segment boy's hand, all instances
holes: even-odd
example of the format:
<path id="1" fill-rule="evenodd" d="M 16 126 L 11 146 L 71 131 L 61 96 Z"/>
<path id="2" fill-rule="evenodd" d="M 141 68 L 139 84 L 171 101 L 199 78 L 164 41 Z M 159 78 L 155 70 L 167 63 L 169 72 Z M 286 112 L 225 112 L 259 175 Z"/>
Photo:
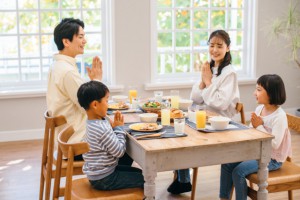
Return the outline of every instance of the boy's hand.
<path id="1" fill-rule="evenodd" d="M 260 116 L 258 116 L 254 113 L 252 113 L 251 116 L 251 122 L 254 128 L 256 128 L 261 125 L 263 125 L 263 121 Z"/>
<path id="2" fill-rule="evenodd" d="M 95 56 L 93 59 L 92 63 L 92 67 L 91 68 L 87 67 L 86 68 L 86 69 L 88 73 L 88 75 L 91 80 L 95 80 L 96 79 L 100 81 L 102 81 L 103 70 L 102 69 L 102 62 L 98 56 Z"/>
<path id="3" fill-rule="evenodd" d="M 113 128 L 117 127 L 115 126 L 120 126 L 124 125 L 124 118 L 120 111 L 117 111 L 114 116 L 114 121 L 112 125 Z"/>

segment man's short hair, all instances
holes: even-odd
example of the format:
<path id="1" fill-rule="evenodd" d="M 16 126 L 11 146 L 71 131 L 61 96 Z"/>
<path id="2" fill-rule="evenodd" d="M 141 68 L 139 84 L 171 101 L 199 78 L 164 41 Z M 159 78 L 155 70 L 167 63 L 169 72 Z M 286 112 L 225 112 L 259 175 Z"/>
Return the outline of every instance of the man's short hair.
<path id="1" fill-rule="evenodd" d="M 65 18 L 55 27 L 54 32 L 54 40 L 57 46 L 58 50 L 62 50 L 64 49 L 64 45 L 62 41 L 62 39 L 68 39 L 71 41 L 73 40 L 73 36 L 78 34 L 79 32 L 79 27 L 85 28 L 84 27 L 84 22 L 78 19 L 70 18 Z"/>

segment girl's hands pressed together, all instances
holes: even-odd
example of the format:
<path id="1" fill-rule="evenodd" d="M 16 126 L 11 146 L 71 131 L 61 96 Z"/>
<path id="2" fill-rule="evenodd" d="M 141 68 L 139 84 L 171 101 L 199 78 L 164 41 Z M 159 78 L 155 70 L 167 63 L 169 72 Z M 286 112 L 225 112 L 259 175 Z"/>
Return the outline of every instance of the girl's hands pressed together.
<path id="1" fill-rule="evenodd" d="M 202 74 L 202 81 L 205 86 L 206 87 L 210 86 L 212 77 L 212 74 L 209 63 L 208 62 L 207 60 L 202 66 L 201 70 Z M 201 83 L 200 86 L 201 88 Z"/>
<path id="2" fill-rule="evenodd" d="M 251 122 L 254 128 L 256 128 L 261 125 L 263 125 L 263 121 L 260 116 L 258 116 L 254 113 L 252 113 L 251 116 Z"/>
<path id="3" fill-rule="evenodd" d="M 124 125 L 124 118 L 120 111 L 117 111 L 114 116 L 114 121 L 112 125 L 113 128 L 117 126 L 121 126 Z"/>

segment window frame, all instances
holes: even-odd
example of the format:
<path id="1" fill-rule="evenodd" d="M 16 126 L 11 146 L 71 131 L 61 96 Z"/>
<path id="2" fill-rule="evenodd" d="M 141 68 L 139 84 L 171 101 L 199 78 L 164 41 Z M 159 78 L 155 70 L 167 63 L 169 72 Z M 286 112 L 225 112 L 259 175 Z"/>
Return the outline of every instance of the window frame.
<path id="1" fill-rule="evenodd" d="M 42 79 L 43 59 L 52 59 L 53 55 L 48 55 L 46 56 L 42 54 L 42 42 L 39 43 L 39 55 L 32 57 L 24 56 L 26 57 L 21 56 L 20 51 L 20 37 L 23 35 L 29 35 L 27 36 L 36 35 L 41 42 L 41 37 L 45 35 L 49 35 L 53 36 L 53 33 L 43 33 L 41 30 L 41 12 L 45 10 L 40 8 L 40 6 L 36 9 L 30 9 L 24 10 L 19 8 L 18 4 L 18 0 L 14 0 L 16 3 L 16 9 L 9 9 L 0 10 L 0 12 L 16 12 L 17 28 L 17 33 L 6 34 L 0 34 L 0 37 L 13 36 L 18 37 L 18 44 L 17 57 L 8 59 L 9 60 L 15 60 L 18 62 L 19 78 L 17 82 L 0 82 L 0 99 L 15 97 L 28 97 L 45 96 L 47 84 L 47 79 Z M 103 76 L 107 85 L 115 85 L 115 73 L 114 50 L 114 44 L 113 40 L 114 32 L 114 0 L 101 0 L 101 7 L 99 13 L 101 9 L 101 30 L 97 31 L 85 31 L 86 34 L 92 33 L 101 34 L 101 48 L 101 59 L 103 63 L 103 66 L 111 66 L 106 68 L 105 68 Z M 19 13 L 24 11 L 28 12 L 33 11 L 37 12 L 39 17 L 38 32 L 31 34 L 21 33 L 19 27 Z M 22 68 L 21 62 L 24 60 L 31 59 L 35 58 L 39 60 L 39 67 L 40 73 L 39 80 L 22 80 L 21 68 Z M 99 53 L 85 53 L 82 55 L 78 55 L 76 58 L 77 62 L 80 62 L 80 68 L 84 70 L 84 59 L 92 57 L 96 55 L 100 55 Z M 60 3 L 58 9 L 46 9 L 46 11 L 55 11 L 60 13 L 59 18 L 59 22 L 61 19 L 61 12 L 72 10 L 72 9 L 62 9 Z M 96 10 L 93 8 L 78 8 L 72 8 L 81 12 L 80 19 L 82 19 L 83 11 Z M 112 89 L 119 92 L 121 88 L 120 86 L 113 86 Z M 90 80 L 82 72 L 81 75 L 85 80 Z M 7 60 L 6 58 L 2 58 L 1 61 Z M 41 2 L 38 0 L 38 5 Z"/>
<path id="2" fill-rule="evenodd" d="M 187 88 L 197 81 L 199 81 L 199 77 L 201 76 L 200 72 L 193 72 L 174 74 L 165 74 L 162 76 L 158 75 L 157 71 L 157 52 L 158 54 L 157 45 L 157 33 L 158 35 L 157 26 L 157 1 L 151 1 L 150 7 L 151 23 L 151 73 L 150 83 L 146 84 L 145 87 L 146 90 L 154 90 L 160 87 L 167 89 L 172 88 L 171 85 L 178 88 Z M 239 72 L 237 72 L 239 83 L 246 84 L 252 84 L 255 80 L 256 46 L 256 38 L 257 32 L 256 28 L 257 20 L 257 0 L 250 1 L 244 0 L 244 14 L 243 25 L 242 30 L 244 30 L 243 40 L 244 40 L 242 48 L 243 50 L 243 59 L 244 63 L 241 63 L 243 69 Z M 210 32 L 215 29 L 209 29 Z M 192 51 L 189 52 L 193 55 Z M 207 51 L 208 54 L 208 48 Z"/>

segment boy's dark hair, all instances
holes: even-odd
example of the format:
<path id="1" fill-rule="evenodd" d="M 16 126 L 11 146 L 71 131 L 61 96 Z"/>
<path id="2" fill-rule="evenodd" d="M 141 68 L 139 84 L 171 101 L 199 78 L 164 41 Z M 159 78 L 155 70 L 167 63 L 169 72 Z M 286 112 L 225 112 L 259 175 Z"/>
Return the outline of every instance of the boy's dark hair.
<path id="1" fill-rule="evenodd" d="M 286 100 L 286 93 L 284 83 L 280 76 L 275 74 L 269 74 L 261 76 L 257 81 L 257 84 L 263 87 L 266 91 L 269 97 L 269 103 L 272 105 L 282 105 Z"/>
<path id="2" fill-rule="evenodd" d="M 79 26 L 80 27 L 84 28 L 84 22 L 78 19 L 70 18 L 65 18 L 55 27 L 54 32 L 54 40 L 57 46 L 58 50 L 62 50 L 64 49 L 64 45 L 62 41 L 62 39 L 68 39 L 71 41 L 73 40 L 73 36 L 78 34 L 79 30 Z"/>
<path id="3" fill-rule="evenodd" d="M 88 110 L 91 102 L 95 101 L 101 101 L 101 100 L 109 91 L 109 90 L 106 85 L 98 81 L 90 81 L 81 85 L 78 90 L 77 95 L 78 101 L 80 105 L 81 106 L 86 110 Z"/>
<path id="4" fill-rule="evenodd" d="M 223 40 L 228 47 L 230 46 L 231 42 L 230 38 L 228 34 L 228 33 L 223 30 L 217 30 L 211 33 L 208 42 L 208 46 L 210 42 L 210 41 L 213 37 L 217 37 Z M 224 59 L 218 68 L 218 71 L 217 76 L 219 76 L 220 75 L 223 68 L 230 64 L 232 59 L 230 51 L 226 52 Z M 212 70 L 213 65 L 214 67 L 215 62 L 216 61 L 212 60 L 211 59 L 210 66 L 211 72 Z"/>

